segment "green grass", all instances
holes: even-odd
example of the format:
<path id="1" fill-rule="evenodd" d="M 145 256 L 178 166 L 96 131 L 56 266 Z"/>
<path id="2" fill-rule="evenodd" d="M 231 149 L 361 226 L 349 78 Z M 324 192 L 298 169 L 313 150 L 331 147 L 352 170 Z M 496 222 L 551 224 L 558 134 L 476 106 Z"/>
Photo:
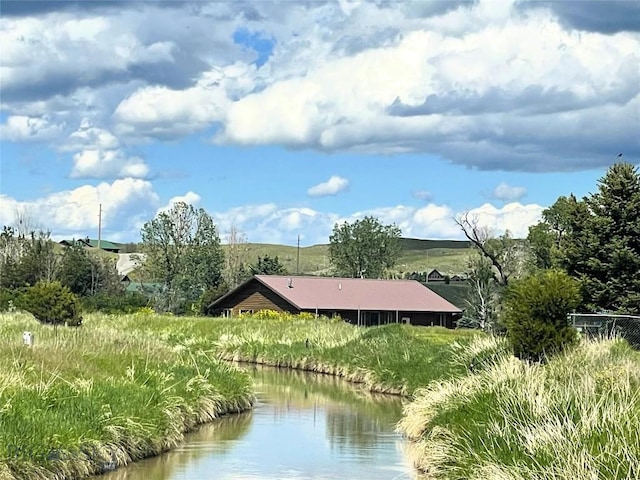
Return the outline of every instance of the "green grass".
<path id="1" fill-rule="evenodd" d="M 250 408 L 253 398 L 250 381 L 245 375 L 198 349 L 177 348 L 156 337 L 138 335 L 134 329 L 126 330 L 109 317 L 89 316 L 82 328 L 73 329 L 40 325 L 27 315 L 0 314 L 0 468 L 0 479 L 80 478 L 103 471 L 113 464 L 120 465 L 167 450 L 181 441 L 183 433 L 226 412 L 234 412 Z M 25 329 L 35 333 L 34 347 L 22 346 L 22 333 Z"/>
<path id="2" fill-rule="evenodd" d="M 334 320 L 301 318 L 243 319 L 180 318 L 150 314 L 122 315 L 87 314 L 83 327 L 74 329 L 40 325 L 27 314 L 0 314 L 0 430 L 0 479 L 79 478 L 105 470 L 110 463 L 120 465 L 170 449 L 180 441 L 184 432 L 225 412 L 235 412 L 249 407 L 253 398 L 248 377 L 219 359 L 240 360 L 333 374 L 362 384 L 371 391 L 410 395 L 416 389 L 435 379 L 448 378 L 465 368 L 451 366 L 453 340 L 467 342 L 473 334 L 437 328 L 422 328 L 399 325 L 365 329 Z M 34 347 L 22 346 L 22 333 L 25 329 L 35 333 Z"/>
<path id="3" fill-rule="evenodd" d="M 228 319 L 190 318 L 139 314 L 122 316 L 88 315 L 82 328 L 69 329 L 41 326 L 24 314 L 0 315 L 0 462 L 0 478 L 79 478 L 101 470 L 110 461 L 121 464 L 171 448 L 182 438 L 183 432 L 226 411 L 238 411 L 251 405 L 251 386 L 246 376 L 216 358 L 245 361 L 332 374 L 359 383 L 371 391 L 406 395 L 412 399 L 398 428 L 412 441 L 410 451 L 416 465 L 434 478 L 559 480 L 600 478 L 615 479 L 640 478 L 640 355 L 618 340 L 587 342 L 543 365 L 529 365 L 514 359 L 504 342 L 475 332 L 397 325 L 363 329 L 336 320 L 299 318 L 250 318 Z M 35 332 L 34 348 L 20 345 L 23 330 Z"/>
<path id="4" fill-rule="evenodd" d="M 363 384 L 373 391 L 409 395 L 417 388 L 433 380 L 450 376 L 464 369 L 451 367 L 450 362 L 452 351 L 451 344 L 455 341 L 464 342 L 479 333 L 466 331 L 454 331 L 436 327 L 427 328 L 396 325 L 364 329 L 339 321 L 324 319 L 261 319 L 247 318 L 228 320 L 206 318 L 189 320 L 165 318 L 159 321 L 154 317 L 145 322 L 137 322 L 132 327 L 176 345 L 186 345 L 207 351 L 228 360 L 245 361 L 332 374 Z"/>
<path id="5" fill-rule="evenodd" d="M 430 478 L 571 480 L 594 479 L 640 479 L 640 357 L 621 340 L 584 341 L 576 349 L 551 359 L 546 365 L 522 363 L 513 357 L 503 343 L 494 339 L 477 339 L 454 355 L 459 364 L 476 363 L 476 373 L 434 383 L 416 393 L 416 400 L 405 408 L 405 415 L 398 428 L 414 442 L 410 450 L 417 467 L 429 473 Z"/>

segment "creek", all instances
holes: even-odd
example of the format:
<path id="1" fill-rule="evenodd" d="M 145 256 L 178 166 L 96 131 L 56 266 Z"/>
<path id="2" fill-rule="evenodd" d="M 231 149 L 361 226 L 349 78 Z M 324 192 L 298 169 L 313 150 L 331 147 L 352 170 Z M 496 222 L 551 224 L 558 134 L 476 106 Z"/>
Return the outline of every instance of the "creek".
<path id="1" fill-rule="evenodd" d="M 100 480 L 266 480 L 346 479 L 353 480 L 415 480 L 420 478 L 403 453 L 405 442 L 395 431 L 395 425 L 402 413 L 402 399 L 392 396 L 374 395 L 335 377 L 304 372 L 242 365 L 253 378 L 257 401 L 253 410 L 240 414 L 226 416 L 203 426 L 187 436 L 182 444 L 173 450 L 157 457 L 143 460 L 96 478 Z"/>

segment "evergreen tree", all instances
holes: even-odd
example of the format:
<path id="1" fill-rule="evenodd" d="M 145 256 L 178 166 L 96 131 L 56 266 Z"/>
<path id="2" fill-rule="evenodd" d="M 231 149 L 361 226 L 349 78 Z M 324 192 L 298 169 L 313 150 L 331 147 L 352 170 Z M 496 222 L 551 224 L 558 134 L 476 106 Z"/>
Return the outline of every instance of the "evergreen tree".
<path id="1" fill-rule="evenodd" d="M 544 212 L 542 222 L 530 229 L 529 240 L 536 259 L 536 265 L 541 268 L 558 267 L 564 268 L 569 274 L 580 281 L 583 297 L 582 308 L 591 311 L 606 311 L 635 314 L 640 313 L 640 175 L 637 167 L 624 162 L 614 164 L 598 182 L 598 191 L 578 201 L 573 195 L 559 198 L 555 204 Z"/>
<path id="2" fill-rule="evenodd" d="M 250 270 L 252 275 L 286 275 L 287 273 L 286 269 L 280 262 L 278 256 L 272 257 L 266 255 L 263 257 L 258 257 L 256 264 L 250 266 Z"/>
<path id="3" fill-rule="evenodd" d="M 569 251 L 571 269 L 582 278 L 584 296 L 587 298 L 587 307 L 592 310 L 603 309 L 617 312 L 640 313 L 640 175 L 637 168 L 627 163 L 618 163 L 611 167 L 607 173 L 599 182 L 599 191 L 584 200 L 590 214 L 583 217 L 583 222 L 575 228 L 575 240 L 580 241 L 582 248 L 574 248 Z"/>
<path id="4" fill-rule="evenodd" d="M 532 361 L 542 361 L 577 341 L 577 331 L 569 324 L 568 315 L 578 305 L 580 298 L 578 283 L 562 270 L 551 269 L 540 271 L 521 280 L 513 282 L 508 288 L 502 311 L 502 323 L 507 327 L 507 337 L 514 350 L 514 354 L 519 358 Z"/>

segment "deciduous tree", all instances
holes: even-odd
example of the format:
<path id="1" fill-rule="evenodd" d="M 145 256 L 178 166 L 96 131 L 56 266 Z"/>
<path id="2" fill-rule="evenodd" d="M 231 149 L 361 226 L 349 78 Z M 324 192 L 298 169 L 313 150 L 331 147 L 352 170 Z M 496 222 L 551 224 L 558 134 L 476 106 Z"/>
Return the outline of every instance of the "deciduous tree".
<path id="1" fill-rule="evenodd" d="M 216 287 L 222 279 L 222 269 L 224 260 L 217 229 L 210 215 L 202 209 L 197 210 L 191 205 L 178 201 L 170 210 L 160 212 L 154 219 L 146 223 L 142 229 L 142 248 L 145 255 L 145 265 L 153 277 L 164 284 L 165 290 L 158 300 L 157 308 L 178 312 L 190 307 L 208 288 Z M 163 305 L 162 300 L 166 300 Z"/>
<path id="2" fill-rule="evenodd" d="M 226 237 L 227 243 L 225 255 L 225 266 L 223 272 L 223 277 L 227 285 L 233 288 L 237 286 L 241 283 L 249 276 L 246 268 L 247 258 L 247 238 L 245 234 L 239 231 L 235 225 L 231 225 L 230 229 Z"/>
<path id="3" fill-rule="evenodd" d="M 466 305 L 463 323 L 467 326 L 482 329 L 488 331 L 495 331 L 497 324 L 497 314 L 499 299 L 498 291 L 499 287 L 496 280 L 493 267 L 490 260 L 480 254 L 477 254 L 472 256 L 469 262 L 468 281 L 470 288 L 465 299 Z"/>
<path id="4" fill-rule="evenodd" d="M 336 224 L 330 237 L 329 258 L 332 265 L 339 275 L 356 278 L 381 278 L 386 270 L 394 266 L 401 252 L 400 239 L 401 231 L 396 225 L 384 225 L 376 218 L 368 216 L 361 220 L 357 220 L 351 224 L 347 222 Z"/>
<path id="5" fill-rule="evenodd" d="M 470 214 L 467 212 L 453 219 L 461 228 L 464 234 L 481 254 L 490 261 L 497 273 L 498 282 L 503 286 L 507 286 L 511 278 L 518 278 L 523 274 L 526 268 L 527 250 L 523 243 L 513 238 L 508 230 L 502 236 L 494 237 L 489 228 L 480 225 L 478 217 Z"/>

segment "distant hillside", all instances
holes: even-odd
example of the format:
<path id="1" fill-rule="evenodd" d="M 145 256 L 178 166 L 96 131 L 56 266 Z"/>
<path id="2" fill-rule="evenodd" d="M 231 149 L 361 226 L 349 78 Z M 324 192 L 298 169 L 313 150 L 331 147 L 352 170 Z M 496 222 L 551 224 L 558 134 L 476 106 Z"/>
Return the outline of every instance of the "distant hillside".
<path id="1" fill-rule="evenodd" d="M 432 240 L 408 238 L 401 238 L 401 244 L 405 250 L 426 250 L 439 248 L 440 249 L 467 249 L 471 247 L 471 242 L 459 240 Z"/>
<path id="2" fill-rule="evenodd" d="M 467 269 L 468 258 L 471 251 L 469 242 L 452 240 L 427 240 L 407 238 L 401 238 L 403 251 L 394 271 L 398 277 L 402 277 L 405 273 L 430 271 L 435 268 L 444 274 L 464 273 Z M 248 263 L 256 263 L 258 258 L 266 256 L 277 257 L 290 274 L 331 275 L 328 250 L 329 246 L 325 244 L 302 247 L 298 250 L 296 246 L 255 243 L 246 243 L 245 248 L 245 258 Z M 99 252 L 104 255 L 119 260 L 121 273 L 129 273 L 134 267 L 133 262 L 129 262 L 129 255 L 121 252 L 120 256 L 104 252 Z M 222 245 L 223 252 L 227 250 L 228 245 Z M 133 245 L 128 244 L 129 250 L 134 250 Z"/>
<path id="3" fill-rule="evenodd" d="M 426 271 L 436 268 L 443 273 L 461 273 L 466 271 L 469 255 L 471 251 L 469 242 L 450 240 L 427 240 L 404 238 L 400 240 L 404 250 L 395 269 L 398 276 L 411 272 Z M 283 245 L 247 243 L 246 248 L 247 261 L 254 264 L 259 256 L 277 256 L 289 273 L 296 273 L 318 275 L 326 275 L 331 273 L 327 244 L 301 247 L 299 251 L 299 269 L 296 269 L 298 254 L 297 247 Z M 228 248 L 223 244 L 223 249 Z"/>

